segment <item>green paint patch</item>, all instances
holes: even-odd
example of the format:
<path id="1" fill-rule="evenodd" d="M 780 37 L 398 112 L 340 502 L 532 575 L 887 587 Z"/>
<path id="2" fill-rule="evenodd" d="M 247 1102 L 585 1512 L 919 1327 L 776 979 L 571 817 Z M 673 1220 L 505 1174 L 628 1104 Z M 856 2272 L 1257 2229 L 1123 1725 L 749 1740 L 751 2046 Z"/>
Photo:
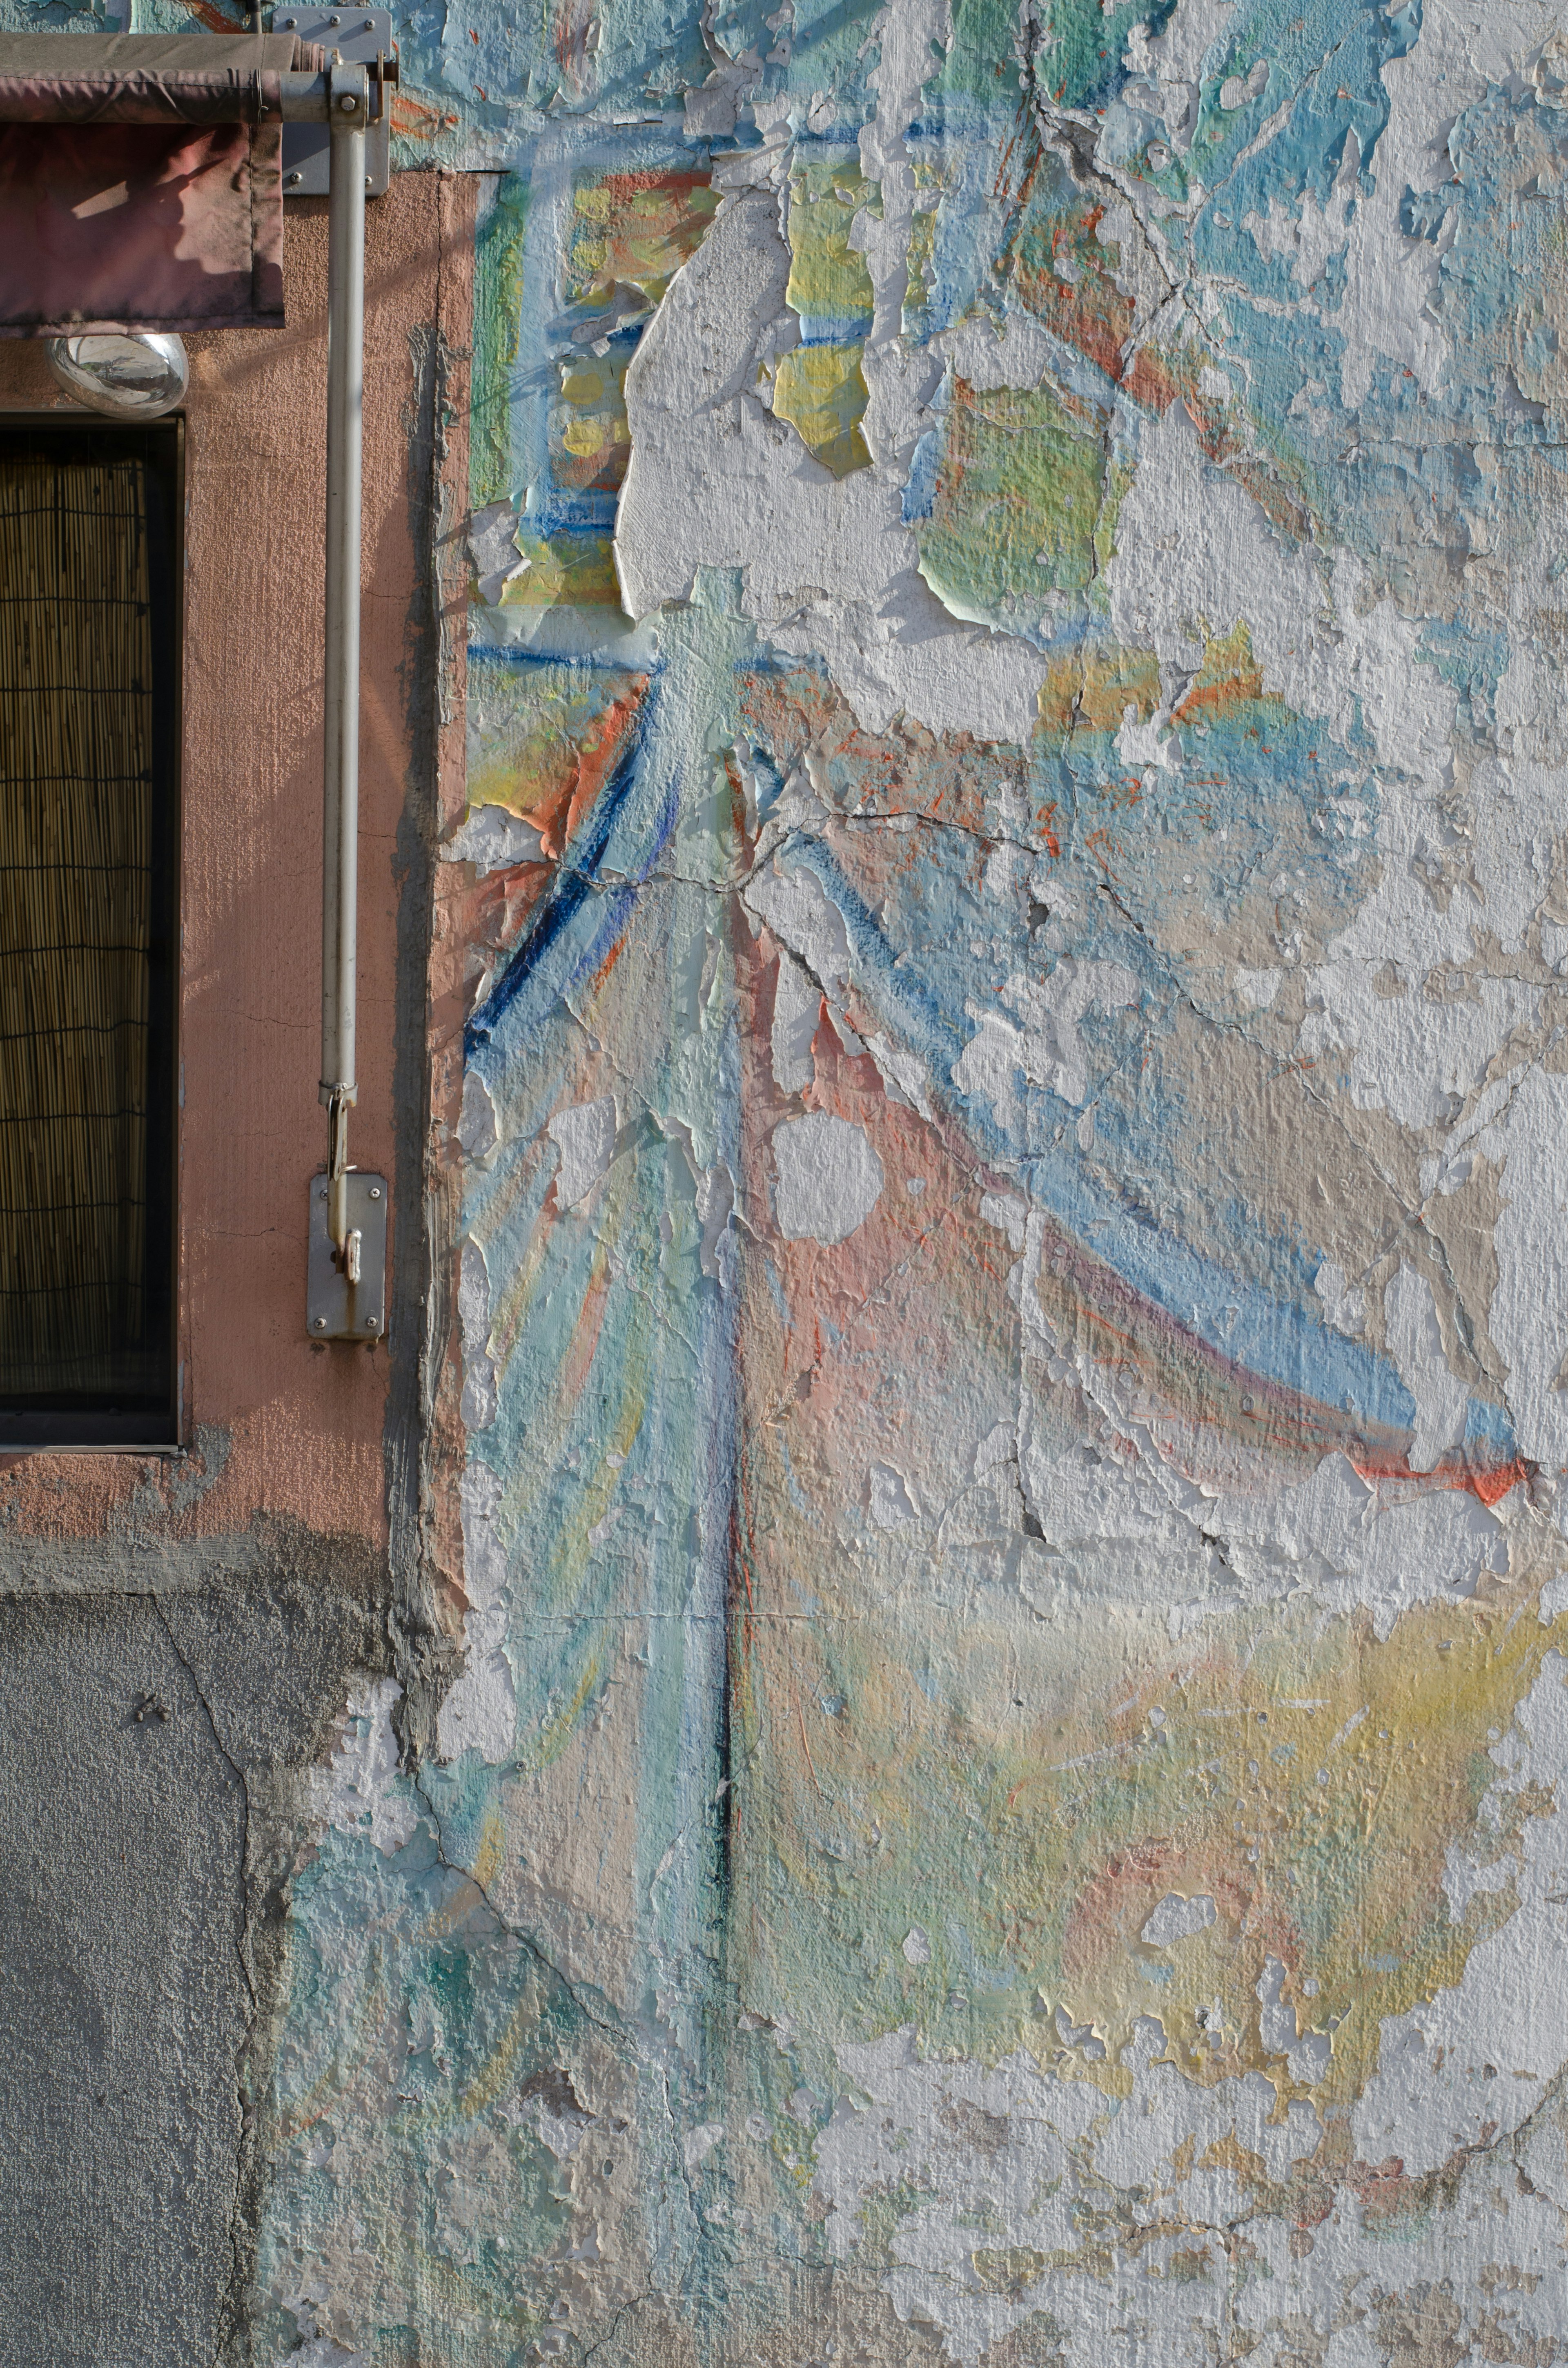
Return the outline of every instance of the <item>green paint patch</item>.
<path id="1" fill-rule="evenodd" d="M 631 451 L 631 438 L 623 389 L 631 353 L 611 351 L 599 358 L 589 352 L 558 361 L 562 399 L 551 407 L 550 438 L 551 471 L 557 484 L 575 492 L 591 490 L 614 491 L 623 483 Z"/>
<path id="2" fill-rule="evenodd" d="M 1093 582 L 1101 562 L 1096 544 L 1106 502 L 1107 469 L 1104 445 L 1093 424 L 1048 389 L 978 391 L 956 380 L 943 432 L 930 515 L 915 523 L 921 575 L 954 616 L 990 625 L 1038 624 L 1042 598 L 1051 592 L 1083 592 Z"/>
<path id="3" fill-rule="evenodd" d="M 521 176 L 506 176 L 499 181 L 494 206 L 476 234 L 472 360 L 470 424 L 470 481 L 472 504 L 476 510 L 511 493 L 511 382 L 517 357 L 520 326 L 523 256 L 528 205 L 528 184 Z"/>
<path id="4" fill-rule="evenodd" d="M 852 156 L 835 162 L 813 161 L 791 175 L 787 232 L 792 258 L 786 299 L 800 318 L 802 341 L 777 362 L 773 389 L 773 410 L 794 427 L 809 451 L 838 478 L 870 463 L 860 424 L 869 400 L 860 358 L 874 312 L 874 293 L 863 256 L 848 244 L 855 216 L 877 199 L 876 185 L 864 178 Z"/>
<path id="5" fill-rule="evenodd" d="M 987 112 L 1017 98 L 1022 87 L 1014 55 L 1017 30 L 1017 11 L 1011 0 L 952 0 L 950 34 L 944 63 L 926 88 L 927 98 L 937 106 L 950 108 L 962 100 Z"/>
<path id="6" fill-rule="evenodd" d="M 505 585 L 501 605 L 505 608 L 542 609 L 564 606 L 619 609 L 619 591 L 613 561 L 613 538 L 608 534 L 559 534 L 544 540 L 519 529 L 515 540 L 527 566 Z"/>
<path id="7" fill-rule="evenodd" d="M 779 358 L 774 382 L 773 410 L 794 427 L 810 452 L 838 479 L 869 464 L 870 456 L 859 424 L 867 404 L 868 392 L 861 368 L 861 345 L 858 342 L 799 347 Z"/>
<path id="8" fill-rule="evenodd" d="M 616 669 L 581 667 L 566 663 L 523 671 L 494 654 L 476 652 L 471 656 L 469 695 L 473 743 L 469 769 L 470 810 L 494 804 L 532 823 L 540 832 L 546 859 L 559 858 L 578 822 L 591 807 L 626 745 L 647 689 L 646 677 Z"/>
<path id="9" fill-rule="evenodd" d="M 580 174 L 574 184 L 574 212 L 563 287 L 566 302 L 595 309 L 609 305 L 619 287 L 636 286 L 652 308 L 660 302 L 676 270 L 696 252 L 717 211 L 718 200 L 706 172 L 650 170 Z"/>
<path id="10" fill-rule="evenodd" d="M 1280 2092 L 1345 2106 L 1361 2093 L 1378 2061 L 1381 2024 L 1459 1982 L 1472 1948 L 1512 1912 L 1529 1821 L 1551 1804 L 1493 1780 L 1477 1805 L 1475 1756 L 1506 1727 L 1559 1640 L 1520 1589 L 1483 1590 L 1459 1612 L 1440 1602 L 1407 1612 L 1381 1644 L 1364 1613 L 1325 1622 L 1319 1612 L 1269 1614 L 1176 1651 L 1153 1620 L 1141 1643 L 1125 1623 L 1108 1637 L 932 1621 L 819 1620 L 812 1639 L 755 1623 L 744 1730 L 771 1770 L 768 1797 L 745 1787 L 738 1882 L 753 1931 L 768 1938 L 744 1972 L 756 2010 L 792 2013 L 800 2029 L 856 2037 L 914 2022 L 925 2046 L 1000 2058 L 1018 2044 L 1117 2095 L 1131 2079 L 1119 2059 L 1140 2016 L 1158 2017 L 1171 2060 L 1198 2084 L 1263 2070 Z M 1300 2031 L 1332 2040 L 1298 2066 L 1262 2027 L 1257 1987 L 1270 1956 L 1286 1968 L 1283 1999 Z M 1456 1920 L 1442 1883 L 1454 1847 L 1497 1873 Z M 845 1717 L 812 1725 L 808 1753 L 794 1706 L 831 1680 L 849 1704 Z M 1163 1942 L 1150 1919 L 1169 1897 L 1210 1902 L 1213 1914 Z M 1005 1667 L 1006 1693 L 1031 1705 L 1027 1732 L 983 1712 Z M 879 1967 L 867 1980 L 843 1927 L 881 1933 Z M 830 1815 L 858 1846 L 830 1861 L 814 1841 Z M 915 1924 L 930 1938 L 930 1961 L 911 1964 L 900 1943 Z M 754 1600 L 770 1600 L 760 1565 L 750 1574 Z"/>

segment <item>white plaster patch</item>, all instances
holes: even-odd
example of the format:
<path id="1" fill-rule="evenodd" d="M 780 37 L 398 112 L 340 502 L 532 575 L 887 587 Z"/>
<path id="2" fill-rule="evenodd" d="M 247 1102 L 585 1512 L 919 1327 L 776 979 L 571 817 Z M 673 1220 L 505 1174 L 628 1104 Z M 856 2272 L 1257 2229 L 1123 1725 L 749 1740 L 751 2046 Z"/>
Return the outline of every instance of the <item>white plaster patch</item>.
<path id="1" fill-rule="evenodd" d="M 508 498 L 487 505 L 472 514 L 466 529 L 469 552 L 481 599 L 491 607 L 500 601 L 506 586 L 522 575 L 531 564 L 519 549 L 516 538 L 519 521 L 515 507 Z"/>
<path id="2" fill-rule="evenodd" d="M 1321 1263 L 1314 1280 L 1314 1290 L 1323 1305 L 1325 1317 L 1330 1325 L 1348 1337 L 1357 1338 L 1362 1334 L 1366 1315 L 1365 1293 L 1358 1285 L 1351 1285 L 1342 1267 L 1335 1261 L 1324 1258 Z"/>
<path id="3" fill-rule="evenodd" d="M 1106 2326 L 1107 2303 L 1121 2289 L 1135 2289 L 1149 2362 L 1204 2356 L 1190 2350 L 1195 2329 L 1221 2328 L 1229 2307 L 1222 2232 L 1250 2207 L 1230 2157 L 1238 2148 L 1258 2153 L 1276 2181 L 1317 2147 L 1323 2127 L 1311 2105 L 1293 2101 L 1279 2119 L 1275 2085 L 1256 2073 L 1201 2089 L 1164 2062 L 1164 2029 L 1144 2017 L 1122 2059 L 1131 2074 L 1131 2094 L 1119 2103 L 1080 2079 L 1046 2078 L 1021 2051 L 997 2065 L 921 2059 L 912 2027 L 838 2053 L 846 2087 L 868 2101 L 843 2096 L 816 2143 L 814 2189 L 827 2208 L 824 2234 L 831 2259 L 851 2262 L 871 2231 L 859 2217 L 870 2206 L 892 2264 L 881 2275 L 899 2317 L 938 2328 L 949 2357 L 969 2368 L 1036 2311 L 1084 2330 Z M 1103 2208 L 1108 2192 L 1142 2224 L 1152 2186 L 1172 2234 L 1118 2243 L 1116 2216 Z M 1153 2276 L 1174 2252 L 1211 2247 L 1214 2273 L 1209 2280 Z M 1093 2214 L 1106 2259 L 1101 2271 L 1082 2268 L 1084 2213 Z M 896 2193 L 909 2199 L 889 2228 L 885 2201 Z"/>
<path id="4" fill-rule="evenodd" d="M 1365 609 L 1358 599 L 1365 569 L 1350 553 L 1340 551 L 1326 579 L 1305 551 L 1279 536 L 1242 486 L 1206 461 L 1186 407 L 1175 403 L 1159 424 L 1145 428 L 1136 477 L 1120 507 L 1116 552 L 1108 571 L 1114 628 L 1128 643 L 1154 646 L 1163 661 L 1190 673 L 1203 662 L 1204 634 L 1222 637 L 1244 621 L 1267 688 L 1301 714 L 1324 719 L 1335 737 L 1347 749 L 1358 713 L 1371 731 L 1381 760 L 1437 790 L 1452 771 L 1449 736 L 1458 694 L 1416 654 L 1422 629 L 1384 598 Z"/>
<path id="5" fill-rule="evenodd" d="M 557 1205 L 563 1210 L 578 1203 L 607 1171 L 611 1162 L 618 1128 L 615 1098 L 604 1097 L 559 1110 L 551 1120 L 546 1131 L 561 1153 L 556 1178 Z"/>
<path id="6" fill-rule="evenodd" d="M 1015 1452 L 1016 1436 L 1014 1429 L 1006 1423 L 998 1423 L 976 1444 L 972 1463 L 972 1472 L 976 1478 L 1008 1463 Z"/>
<path id="7" fill-rule="evenodd" d="M 896 1044 L 884 1031 L 865 1038 L 866 1050 L 871 1054 L 889 1099 L 913 1108 L 930 1123 L 936 1122 L 929 1097 L 929 1074 L 922 1058 L 907 1047 Z"/>
<path id="8" fill-rule="evenodd" d="M 1189 1897 L 1169 1892 L 1159 1901 L 1142 1927 L 1140 1937 L 1143 1944 L 1165 1950 L 1215 1923 L 1218 1911 L 1213 1898 L 1208 1895 L 1197 1895 Z"/>
<path id="9" fill-rule="evenodd" d="M 1561 1150 L 1568 1136 L 1568 1078 L 1532 1065 L 1519 1079 L 1503 1120 L 1480 1138 L 1482 1147 L 1502 1160 L 1501 1210 L 1492 1238 L 1498 1273 L 1488 1318 L 1491 1336 L 1507 1362 L 1506 1398 L 1520 1452 L 1554 1471 L 1568 1463 L 1568 1391 L 1558 1385 L 1568 1366 L 1568 1178 Z"/>
<path id="10" fill-rule="evenodd" d="M 494 1423 L 497 1407 L 496 1377 L 489 1349 L 490 1312 L 490 1287 L 488 1269 L 482 1246 L 471 1236 L 464 1240 L 460 1253 L 458 1300 L 463 1370 L 463 1382 L 460 1409 L 464 1426 L 471 1430 L 486 1429 Z"/>
<path id="11" fill-rule="evenodd" d="M 392 1724 L 392 1710 L 402 1696 L 402 1688 L 390 1679 L 358 1686 L 347 1697 L 342 1740 L 324 1769 L 312 1768 L 310 1781 L 312 1812 L 334 1829 L 358 1838 L 368 1838 L 378 1850 L 388 1857 L 399 1850 L 416 1830 L 420 1816 L 400 1771 L 398 1748 Z"/>
<path id="12" fill-rule="evenodd" d="M 1267 1009 L 1274 1003 L 1285 973 L 1278 967 L 1253 968 L 1238 965 L 1233 973 L 1236 994 L 1249 1009 Z"/>
<path id="13" fill-rule="evenodd" d="M 696 2126 L 687 2133 L 682 2143 L 684 2168 L 688 2178 L 694 2175 L 711 2153 L 725 2138 L 724 2123 L 712 2122 Z"/>
<path id="14" fill-rule="evenodd" d="M 1432 1470 L 1444 1450 L 1462 1443 L 1470 1394 L 1465 1383 L 1451 1373 L 1444 1355 L 1437 1315 L 1429 1284 L 1416 1270 L 1403 1263 L 1383 1298 L 1388 1348 L 1417 1405 L 1417 1420 L 1410 1457 L 1411 1469 L 1421 1473 Z"/>
<path id="15" fill-rule="evenodd" d="M 1129 703 L 1114 740 L 1117 752 L 1126 765 L 1142 772 L 1152 768 L 1155 775 L 1161 772 L 1180 773 L 1183 768 L 1183 754 L 1179 737 L 1173 730 L 1167 710 L 1162 709 L 1142 723 L 1138 721 L 1135 708 Z"/>
<path id="16" fill-rule="evenodd" d="M 863 363 L 871 400 L 864 426 L 877 462 L 837 481 L 806 453 L 793 429 L 764 409 L 754 392 L 758 367 L 783 319 L 790 257 L 779 233 L 778 196 L 771 188 L 741 191 L 719 215 L 699 251 L 675 276 L 627 373 L 625 393 L 632 451 L 618 509 L 615 552 L 624 607 L 634 618 L 688 597 L 699 568 L 744 570 L 745 609 L 780 651 L 822 656 L 864 727 L 881 733 L 901 711 L 934 729 L 1023 741 L 1034 727 L 1045 658 L 1019 639 L 958 623 L 919 577 L 916 540 L 901 517 L 906 462 L 897 457 L 925 425 L 921 405 L 935 373 L 931 358 L 905 354 L 895 339 L 868 344 Z"/>
<path id="17" fill-rule="evenodd" d="M 1326 1607 L 1343 1611 L 1365 1604 L 1379 1639 L 1386 1639 L 1402 1611 L 1442 1595 L 1468 1595 L 1483 1570 L 1501 1575 L 1508 1566 L 1506 1533 L 1496 1516 L 1468 1492 L 1367 1483 L 1341 1453 L 1325 1455 L 1310 1480 L 1267 1497 L 1214 1497 L 1206 1516 L 1214 1531 L 1225 1537 L 1233 1567 L 1242 1579 L 1271 1594 L 1290 1584 L 1309 1583 Z"/>
<path id="18" fill-rule="evenodd" d="M 440 849 L 442 860 L 472 862 L 482 875 L 524 863 L 536 863 L 544 860 L 542 839 L 537 827 L 496 805 L 485 805 L 471 810 L 464 822 Z"/>
<path id="19" fill-rule="evenodd" d="M 497 1524 L 503 1490 L 500 1475 L 482 1461 L 471 1460 L 460 1485 L 465 1590 L 470 1602 L 463 1622 L 464 1668 L 442 1703 L 437 1726 L 439 1757 L 449 1761 L 472 1748 L 489 1764 L 498 1764 L 510 1757 L 517 1736 L 517 1691 L 505 1644 L 510 1597 L 506 1553 Z"/>
<path id="20" fill-rule="evenodd" d="M 892 1530 L 904 1525 L 917 1519 L 917 1511 L 905 1476 L 891 1465 L 878 1462 L 870 1466 L 868 1476 L 869 1509 L 871 1521 L 880 1529 Z"/>
<path id="21" fill-rule="evenodd" d="M 1406 1127 L 1452 1130 L 1451 1149 L 1483 1135 L 1479 1097 L 1507 1098 L 1504 1054 L 1511 1034 L 1537 1025 L 1542 996 L 1525 948 L 1531 923 L 1550 896 L 1562 805 L 1562 775 L 1524 760 L 1480 759 L 1471 769 L 1462 830 L 1434 811 L 1428 795 L 1393 779 L 1382 782 L 1377 837 L 1381 876 L 1346 929 L 1331 941 L 1324 963 L 1305 975 L 1308 1011 L 1299 1042 L 1307 1056 L 1346 1055 L 1358 1106 L 1386 1109 Z M 1446 1147 L 1431 1174 L 1439 1190 L 1464 1178 Z M 1495 941 L 1497 951 L 1479 959 L 1478 939 Z"/>
<path id="22" fill-rule="evenodd" d="M 1401 1613 L 1425 1601 L 1471 1593 L 1483 1572 L 1502 1577 L 1509 1565 L 1504 1521 L 1469 1491 L 1430 1487 L 1418 1481 L 1367 1481 L 1335 1451 L 1301 1484 L 1232 1493 L 1201 1489 L 1187 1478 L 1180 1465 L 1179 1440 L 1131 1404 L 1117 1375 L 1082 1353 L 1071 1363 L 1057 1358 L 1051 1371 L 1074 1372 L 1086 1398 L 1135 1452 L 1114 1456 L 1040 1432 L 1027 1396 L 1017 1440 L 1021 1479 L 1027 1499 L 1041 1510 L 1051 1548 L 1070 1560 L 1081 1585 L 1121 1598 L 1129 1549 L 1137 1548 L 1143 1599 L 1167 1604 L 1174 1637 L 1205 1616 L 1238 1601 L 1272 1601 L 1307 1587 L 1328 1611 L 1367 1607 L 1378 1639 L 1386 1640 Z M 1204 1550 L 1216 1537 L 1224 1543 L 1227 1575 L 1223 1598 L 1212 1599 Z M 1025 1289 L 1019 1310 L 1031 1324 L 1040 1315 L 1032 1292 Z M 1030 1601 L 1038 1581 L 1026 1565 L 1018 1582 Z M 1054 1358 L 1054 1335 L 1041 1325 L 1041 1350 Z"/>
<path id="23" fill-rule="evenodd" d="M 879 1201 L 885 1182 L 881 1161 L 861 1128 L 832 1114 L 814 1112 L 776 1127 L 770 1140 L 776 1171 L 775 1208 L 780 1231 L 787 1239 L 813 1238 L 829 1246 L 844 1240 L 863 1224 Z"/>
<path id="24" fill-rule="evenodd" d="M 1183 155 L 1189 150 L 1198 115 L 1201 84 L 1234 16 L 1234 0 L 1181 0 L 1160 33 L 1151 38 L 1145 24 L 1135 25 L 1129 32 L 1124 57 L 1130 74 L 1147 77 L 1142 88 L 1153 95 L 1171 145 Z"/>
<path id="25" fill-rule="evenodd" d="M 459 1142 L 467 1158 L 475 1163 L 485 1162 L 497 1146 L 498 1133 L 494 1103 L 487 1086 L 476 1071 L 471 1068 L 464 1073 L 458 1133 Z"/>
<path id="26" fill-rule="evenodd" d="M 949 372 L 977 393 L 1005 389 L 1036 389 L 1057 351 L 1050 334 L 1029 314 L 1009 312 L 999 327 L 988 314 L 976 314 L 933 340 L 934 347 L 942 354 Z"/>
<path id="27" fill-rule="evenodd" d="M 1018 1016 L 1016 1023 L 996 1012 L 965 1005 L 978 1028 L 953 1068 L 953 1081 L 960 1090 L 990 1102 L 1000 1126 L 1010 1128 L 1018 1121 L 1020 1077 L 1056 1093 L 1072 1105 L 1082 1106 L 1088 1095 L 1087 1063 L 1080 1025 L 1093 1008 L 1108 1011 L 1137 1005 L 1141 990 L 1137 977 L 1121 963 L 1065 957 L 1042 982 L 1016 973 L 1001 991 L 1002 998 Z"/>
<path id="28" fill-rule="evenodd" d="M 823 993 L 791 954 L 781 949 L 778 959 L 770 1042 L 774 1080 L 782 1093 L 796 1094 L 811 1083 L 815 1073 L 812 1047 L 822 1012 Z"/>
<path id="29" fill-rule="evenodd" d="M 1437 2169 L 1460 2149 L 1509 2135 L 1528 2119 L 1568 2059 L 1568 2033 L 1554 1971 L 1568 1952 L 1568 1703 L 1562 1656 L 1549 1653 L 1511 1728 L 1492 1750 L 1501 1795 L 1540 1785 L 1555 1802 L 1551 1815 L 1527 1818 L 1517 1857 L 1509 1852 L 1506 1862 L 1520 1901 L 1513 1915 L 1471 1951 L 1461 1980 L 1403 2015 L 1383 2020 L 1378 2069 L 1352 2111 L 1358 2148 L 1369 2161 L 1397 2154 L 1411 2178 Z"/>
<path id="30" fill-rule="evenodd" d="M 1022 1252 L 1026 1243 L 1028 1211 L 1027 1203 L 1017 1195 L 1008 1193 L 986 1193 L 980 1201 L 980 1214 L 983 1221 L 1001 1231 L 1015 1252 Z"/>
<path id="31" fill-rule="evenodd" d="M 850 973 L 851 956 L 845 919 L 813 871 L 802 865 L 786 869 L 777 861 L 753 877 L 744 893 L 744 902 L 826 992 L 842 984 Z"/>

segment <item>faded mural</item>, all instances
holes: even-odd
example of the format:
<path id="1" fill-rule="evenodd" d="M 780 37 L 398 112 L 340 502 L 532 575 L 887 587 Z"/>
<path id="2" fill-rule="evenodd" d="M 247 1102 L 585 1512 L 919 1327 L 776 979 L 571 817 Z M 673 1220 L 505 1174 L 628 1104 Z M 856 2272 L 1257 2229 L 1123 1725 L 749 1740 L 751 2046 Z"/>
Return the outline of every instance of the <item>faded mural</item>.
<path id="1" fill-rule="evenodd" d="M 1568 720 L 1565 716 L 1568 37 L 1536 0 L 890 0 L 455 3 L 404 17 L 401 163 L 483 174 L 472 352 L 468 810 L 443 848 L 442 910 L 466 968 L 460 1121 L 432 1155 L 460 1173 L 460 1418 L 434 1479 L 461 1502 L 461 1661 L 426 1754 L 399 1760 L 394 1679 L 352 1700 L 294 1868 L 251 2342 L 258 2361 L 494 2368 L 528 2362 L 1436 2368 L 1568 2360 L 1568 1566 L 1556 1492 L 1568 1460 Z"/>

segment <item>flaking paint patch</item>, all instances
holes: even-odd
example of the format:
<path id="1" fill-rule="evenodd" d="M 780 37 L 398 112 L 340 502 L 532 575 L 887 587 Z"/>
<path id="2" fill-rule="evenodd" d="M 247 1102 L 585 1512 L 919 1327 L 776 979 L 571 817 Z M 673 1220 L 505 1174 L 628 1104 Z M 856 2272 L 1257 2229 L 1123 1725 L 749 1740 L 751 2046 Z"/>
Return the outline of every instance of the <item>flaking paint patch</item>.
<path id="1" fill-rule="evenodd" d="M 1177 0 L 1175 8 L 900 0 L 884 11 L 701 12 L 553 10 L 549 39 L 419 40 L 421 86 L 452 88 L 453 152 L 519 167 L 489 215 L 476 442 L 471 808 L 447 852 L 472 869 L 463 1138 L 466 1661 L 408 1810 L 401 1850 L 328 1826 L 291 1906 L 298 1979 L 279 2093 L 331 2099 L 287 2161 L 268 2223 L 294 2327 L 390 2364 L 412 2328 L 461 2362 L 817 2359 L 849 2328 L 868 2362 L 941 2356 L 973 2368 L 1236 2360 L 1354 2368 L 1563 2354 L 1562 1902 L 1565 1051 L 1561 390 L 1568 256 L 1555 224 L 1568 73 L 1545 8 Z"/>
<path id="2" fill-rule="evenodd" d="M 770 1144 L 776 1177 L 774 1199 L 779 1231 L 787 1241 L 810 1237 L 829 1247 L 843 1240 L 862 1226 L 881 1198 L 885 1179 L 881 1159 L 861 1128 L 831 1113 L 814 1112 L 785 1122 L 774 1132 Z"/>

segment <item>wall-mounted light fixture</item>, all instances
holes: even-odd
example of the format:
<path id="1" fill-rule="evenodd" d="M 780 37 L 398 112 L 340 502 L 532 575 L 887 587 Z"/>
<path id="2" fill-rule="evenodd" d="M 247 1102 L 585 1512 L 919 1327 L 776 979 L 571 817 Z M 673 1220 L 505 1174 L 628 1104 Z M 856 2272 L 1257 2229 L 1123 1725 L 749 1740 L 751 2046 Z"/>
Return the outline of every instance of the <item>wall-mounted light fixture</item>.
<path id="1" fill-rule="evenodd" d="M 127 333 L 56 336 L 46 341 L 47 362 L 56 381 L 72 399 L 97 412 L 121 418 L 152 419 L 170 411 L 185 398 L 188 383 L 188 360 L 181 336 L 173 334 Z"/>

